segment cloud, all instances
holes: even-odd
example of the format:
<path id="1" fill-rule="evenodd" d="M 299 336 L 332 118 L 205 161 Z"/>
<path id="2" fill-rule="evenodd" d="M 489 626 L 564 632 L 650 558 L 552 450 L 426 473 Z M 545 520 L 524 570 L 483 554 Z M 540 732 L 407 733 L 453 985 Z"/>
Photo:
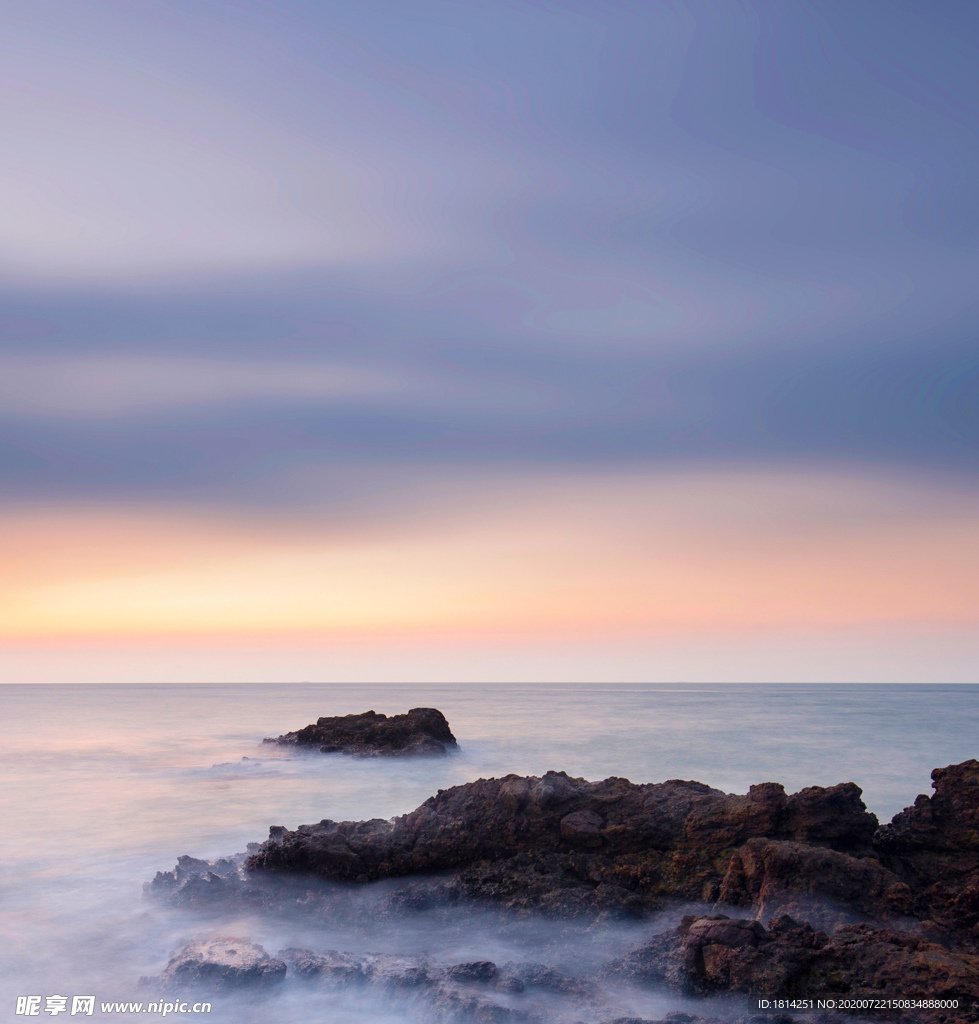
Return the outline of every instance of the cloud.
<path id="1" fill-rule="evenodd" d="M 505 376 L 494 380 L 459 367 L 435 369 L 378 360 L 373 365 L 288 361 L 252 361 L 195 357 L 115 354 L 46 357 L 0 356 L 0 416 L 59 422 L 95 422 L 179 414 L 188 408 L 223 417 L 250 406 L 277 407 L 294 416 L 297 407 L 377 417 L 395 414 L 416 417 L 437 413 L 476 421 L 559 417 L 566 406 L 556 388 Z M 671 403 L 667 395 L 660 396 L 664 409 Z"/>
<path id="2" fill-rule="evenodd" d="M 399 90 L 366 76 L 356 42 L 317 32 L 322 51 L 315 63 L 296 59 L 297 28 L 286 18 L 266 27 L 244 14 L 233 27 L 216 25 L 213 10 L 160 12 L 151 34 L 139 15 L 98 3 L 83 20 L 70 5 L 56 2 L 16 11 L 0 49 L 4 64 L 0 126 L 11 153 L 0 176 L 0 216 L 3 222 L 2 275 L 9 282 L 80 287 L 106 282 L 136 287 L 262 270 L 440 260 L 498 249 L 482 218 L 482 206 L 522 187 L 524 171 L 474 137 L 464 137 L 416 108 Z M 305 93 L 311 85 L 317 98 L 312 108 Z M 284 80 L 296 91 L 282 96 Z"/>
<path id="3" fill-rule="evenodd" d="M 389 256 L 403 246 L 359 204 L 357 167 L 291 138 L 286 146 L 273 129 L 207 97 L 180 96 L 180 102 L 205 107 L 214 130 L 172 122 L 160 111 L 124 109 L 134 90 L 146 91 L 145 78 L 117 71 L 113 77 L 122 102 L 110 103 L 77 94 L 65 80 L 51 93 L 8 82 L 0 125 L 13 153 L 0 176 L 0 212 L 4 226 L 1 254 L 6 279 L 22 282 L 45 281 L 76 285 L 107 280 L 126 281 L 312 264 L 349 263 Z"/>
<path id="4" fill-rule="evenodd" d="M 0 415 L 81 419 L 97 419 L 146 414 L 185 407 L 218 405 L 251 400 L 324 400 L 336 402 L 396 392 L 404 386 L 391 374 L 341 366 L 250 362 L 198 358 L 131 355 L 127 356 L 48 358 L 0 357 Z"/>
<path id="5" fill-rule="evenodd" d="M 346 5 L 234 3 L 131 5 L 40 0 L 10 4 L 3 50 L 1 129 L 12 155 L 1 172 L 0 473 L 5 499 L 6 620 L 11 631 L 488 629 L 681 628 L 845 628 L 845 623 L 971 622 L 977 523 L 971 495 L 979 470 L 979 367 L 976 357 L 976 11 L 873 0 L 863 4 L 693 0 L 678 5 L 368 0 Z"/>

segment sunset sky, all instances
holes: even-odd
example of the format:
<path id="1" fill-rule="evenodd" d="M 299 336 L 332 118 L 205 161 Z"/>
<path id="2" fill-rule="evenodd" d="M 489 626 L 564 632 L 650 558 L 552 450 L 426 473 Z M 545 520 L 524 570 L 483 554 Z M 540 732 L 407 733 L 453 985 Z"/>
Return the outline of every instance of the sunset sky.
<path id="1" fill-rule="evenodd" d="M 979 4 L 936 0 L 356 0 L 13 0 L 0 39 L 0 216 L 0 681 L 450 679 L 979 681 Z"/>

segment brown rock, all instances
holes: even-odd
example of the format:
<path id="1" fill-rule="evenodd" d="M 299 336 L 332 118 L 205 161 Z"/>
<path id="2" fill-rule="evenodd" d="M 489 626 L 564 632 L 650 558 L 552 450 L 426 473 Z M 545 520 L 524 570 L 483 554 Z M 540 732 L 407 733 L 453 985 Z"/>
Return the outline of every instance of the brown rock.
<path id="1" fill-rule="evenodd" d="M 604 975 L 643 983 L 664 984 L 687 994 L 738 992 L 773 999 L 935 999 L 958 1000 L 957 1010 L 897 1009 L 882 1016 L 915 1024 L 944 1021 L 973 1024 L 979 992 L 979 955 L 950 951 L 910 933 L 861 925 L 841 927 L 832 937 L 788 918 L 776 919 L 767 931 L 757 921 L 733 920 L 720 915 L 685 918 L 678 928 L 662 934 L 607 967 Z"/>
<path id="2" fill-rule="evenodd" d="M 592 810 L 581 810 L 570 813 L 560 820 L 560 830 L 562 838 L 576 846 L 591 847 L 598 847 L 602 845 L 601 829 L 604 823 L 603 818 Z"/>
<path id="3" fill-rule="evenodd" d="M 660 784 L 637 785 L 619 777 L 593 783 L 555 771 L 539 777 L 482 780 L 439 792 L 414 811 L 393 821 L 337 822 L 329 820 L 272 836 L 246 864 L 251 873 L 307 872 L 332 880 L 358 881 L 455 870 L 467 895 L 521 908 L 544 907 L 558 913 L 591 913 L 614 909 L 634 914 L 665 898 L 716 900 L 726 879 L 729 898 L 750 904 L 767 898 L 783 862 L 772 852 L 746 851 L 741 861 L 741 885 L 735 885 L 732 859 L 752 837 L 793 843 L 801 835 L 811 844 L 813 872 L 805 878 L 805 893 L 819 895 L 822 883 L 816 868 L 836 867 L 836 874 L 827 877 L 833 899 L 871 881 L 880 906 L 892 909 L 881 896 L 892 879 L 845 851 L 864 850 L 878 823 L 859 801 L 859 789 L 851 784 L 824 789 L 812 788 L 789 798 L 774 784 L 753 788 L 748 796 L 730 796 L 698 783 L 675 780 Z M 804 871 L 806 859 L 796 853 L 793 870 Z M 839 857 L 820 860 L 819 850 L 833 852 L 835 843 Z M 844 864 L 859 880 L 849 880 Z"/>
<path id="4" fill-rule="evenodd" d="M 872 857 L 857 857 L 831 849 L 785 840 L 749 839 L 732 857 L 719 891 L 719 902 L 732 906 L 753 906 L 764 918 L 780 916 L 786 904 L 804 902 L 831 902 L 875 917 L 910 914 L 911 910 L 911 892 L 909 887 Z"/>
<path id="5" fill-rule="evenodd" d="M 441 755 L 458 746 L 443 713 L 433 708 L 413 708 L 403 715 L 387 716 L 373 711 L 338 717 L 320 717 L 317 722 L 297 731 L 263 741 L 282 745 L 316 747 L 322 753 L 343 753 L 361 756 L 392 756 Z"/>
<path id="6" fill-rule="evenodd" d="M 913 805 L 896 815 L 891 823 L 880 828 L 874 840 L 881 862 L 898 877 L 909 885 L 914 894 L 914 910 L 919 916 L 930 919 L 947 932 L 979 938 L 979 761 L 971 760 L 936 770 L 932 774 L 934 795 L 919 795 Z"/>

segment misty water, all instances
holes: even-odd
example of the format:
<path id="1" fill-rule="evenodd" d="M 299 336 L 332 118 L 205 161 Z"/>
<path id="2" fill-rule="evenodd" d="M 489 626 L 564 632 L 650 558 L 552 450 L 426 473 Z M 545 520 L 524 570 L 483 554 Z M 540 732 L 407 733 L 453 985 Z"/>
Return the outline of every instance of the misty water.
<path id="1" fill-rule="evenodd" d="M 437 790 L 483 777 L 562 770 L 592 780 L 618 774 L 639 783 L 692 778 L 728 792 L 745 792 L 752 783 L 778 780 L 789 790 L 853 780 L 863 788 L 866 805 L 884 821 L 930 787 L 930 769 L 977 756 L 978 686 L 798 686 L 302 685 L 0 687 L 3 736 L 0 794 L 3 803 L 0 1004 L 12 1020 L 18 995 L 95 995 L 98 1003 L 150 998 L 136 988 L 140 976 L 160 974 L 173 950 L 188 940 L 212 934 L 250 937 L 273 954 L 283 947 L 405 953 L 445 965 L 470 960 L 538 962 L 583 975 L 665 925 L 666 920 L 586 926 L 465 911 L 414 913 L 376 927 L 368 911 L 373 887 L 363 887 L 364 910 L 343 919 L 271 915 L 202 917 L 143 898 L 143 884 L 184 854 L 214 860 L 268 837 L 268 826 L 392 816 L 412 810 Z M 446 758 L 395 760 L 312 755 L 260 742 L 324 716 L 364 711 L 399 713 L 419 705 L 443 710 L 461 746 Z M 289 979 L 267 996 L 213 997 L 209 1020 L 223 1024 L 325 1020 L 354 1024 L 424 1022 L 425 1011 L 409 993 L 332 992 Z M 621 989 L 606 993 L 608 1006 L 623 1014 L 650 1018 L 693 1005 L 663 992 Z M 600 1019 L 581 1006 L 581 1021 Z M 566 999 L 554 1012 L 573 1012 Z"/>

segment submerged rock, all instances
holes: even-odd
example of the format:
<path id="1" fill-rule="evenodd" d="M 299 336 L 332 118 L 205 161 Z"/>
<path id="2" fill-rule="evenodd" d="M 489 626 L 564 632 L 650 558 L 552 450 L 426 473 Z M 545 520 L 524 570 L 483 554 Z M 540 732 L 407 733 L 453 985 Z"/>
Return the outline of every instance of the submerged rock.
<path id="1" fill-rule="evenodd" d="M 387 716 L 371 710 L 361 714 L 333 717 L 323 717 L 302 729 L 274 738 L 268 738 L 263 742 L 317 748 L 322 753 L 342 753 L 363 756 L 399 756 L 442 755 L 457 747 L 457 743 L 443 714 L 434 708 L 415 708 L 402 715 Z"/>
<path id="2" fill-rule="evenodd" d="M 438 964 L 423 956 L 295 948 L 281 949 L 273 959 L 261 947 L 244 938 L 214 937 L 187 944 L 173 956 L 161 977 L 141 979 L 142 985 L 166 992 L 197 990 L 229 993 L 240 988 L 277 985 L 288 975 L 300 984 L 321 987 L 338 995 L 370 990 L 396 1000 L 433 1024 L 587 1024 L 766 1024 L 823 1024 L 823 1018 L 746 1014 L 724 1019 L 676 1010 L 657 1020 L 622 1016 L 618 985 L 602 986 L 595 978 L 572 977 L 542 963 L 496 963 L 488 960 Z M 630 975 L 614 964 L 606 976 L 616 982 Z M 742 922 L 731 922 L 736 931 Z"/>
<path id="3" fill-rule="evenodd" d="M 291 948 L 279 951 L 278 955 L 287 961 L 297 976 L 308 980 L 312 979 L 334 987 L 361 984 L 372 984 L 390 987 L 415 987 L 433 982 L 433 976 L 426 962 L 419 958 L 405 955 L 376 953 L 354 953 L 331 950 L 321 953 L 305 949 Z"/>
<path id="4" fill-rule="evenodd" d="M 175 868 L 171 871 L 158 871 L 153 879 L 143 885 L 144 896 L 161 900 L 179 906 L 205 908 L 211 906 L 225 907 L 240 899 L 242 892 L 246 887 L 242 867 L 246 857 L 259 851 L 261 845 L 249 842 L 247 852 L 214 861 L 209 861 L 184 855 L 179 857 Z"/>
<path id="5" fill-rule="evenodd" d="M 159 978 L 141 979 L 144 986 L 155 985 L 163 992 L 187 989 L 199 989 L 218 992 L 223 992 L 244 988 L 265 988 L 279 984 L 285 979 L 287 968 L 283 960 L 270 957 L 262 947 L 246 939 L 233 937 L 213 937 L 188 943 L 173 956 Z"/>
<path id="6" fill-rule="evenodd" d="M 593 1002 L 594 990 L 585 983 L 540 964 L 498 965 L 490 961 L 478 961 L 439 966 L 424 958 L 380 953 L 352 953 L 333 950 L 319 953 L 304 949 L 286 949 L 278 953 L 288 963 L 294 975 L 308 982 L 336 989 L 352 986 L 380 989 L 414 1000 L 424 1007 L 424 1020 L 449 1024 L 535 1024 L 542 1021 L 540 996 L 549 1008 L 547 1021 L 569 1020 L 553 1002 L 555 996 L 564 997 L 563 1009 L 575 1014 Z"/>

